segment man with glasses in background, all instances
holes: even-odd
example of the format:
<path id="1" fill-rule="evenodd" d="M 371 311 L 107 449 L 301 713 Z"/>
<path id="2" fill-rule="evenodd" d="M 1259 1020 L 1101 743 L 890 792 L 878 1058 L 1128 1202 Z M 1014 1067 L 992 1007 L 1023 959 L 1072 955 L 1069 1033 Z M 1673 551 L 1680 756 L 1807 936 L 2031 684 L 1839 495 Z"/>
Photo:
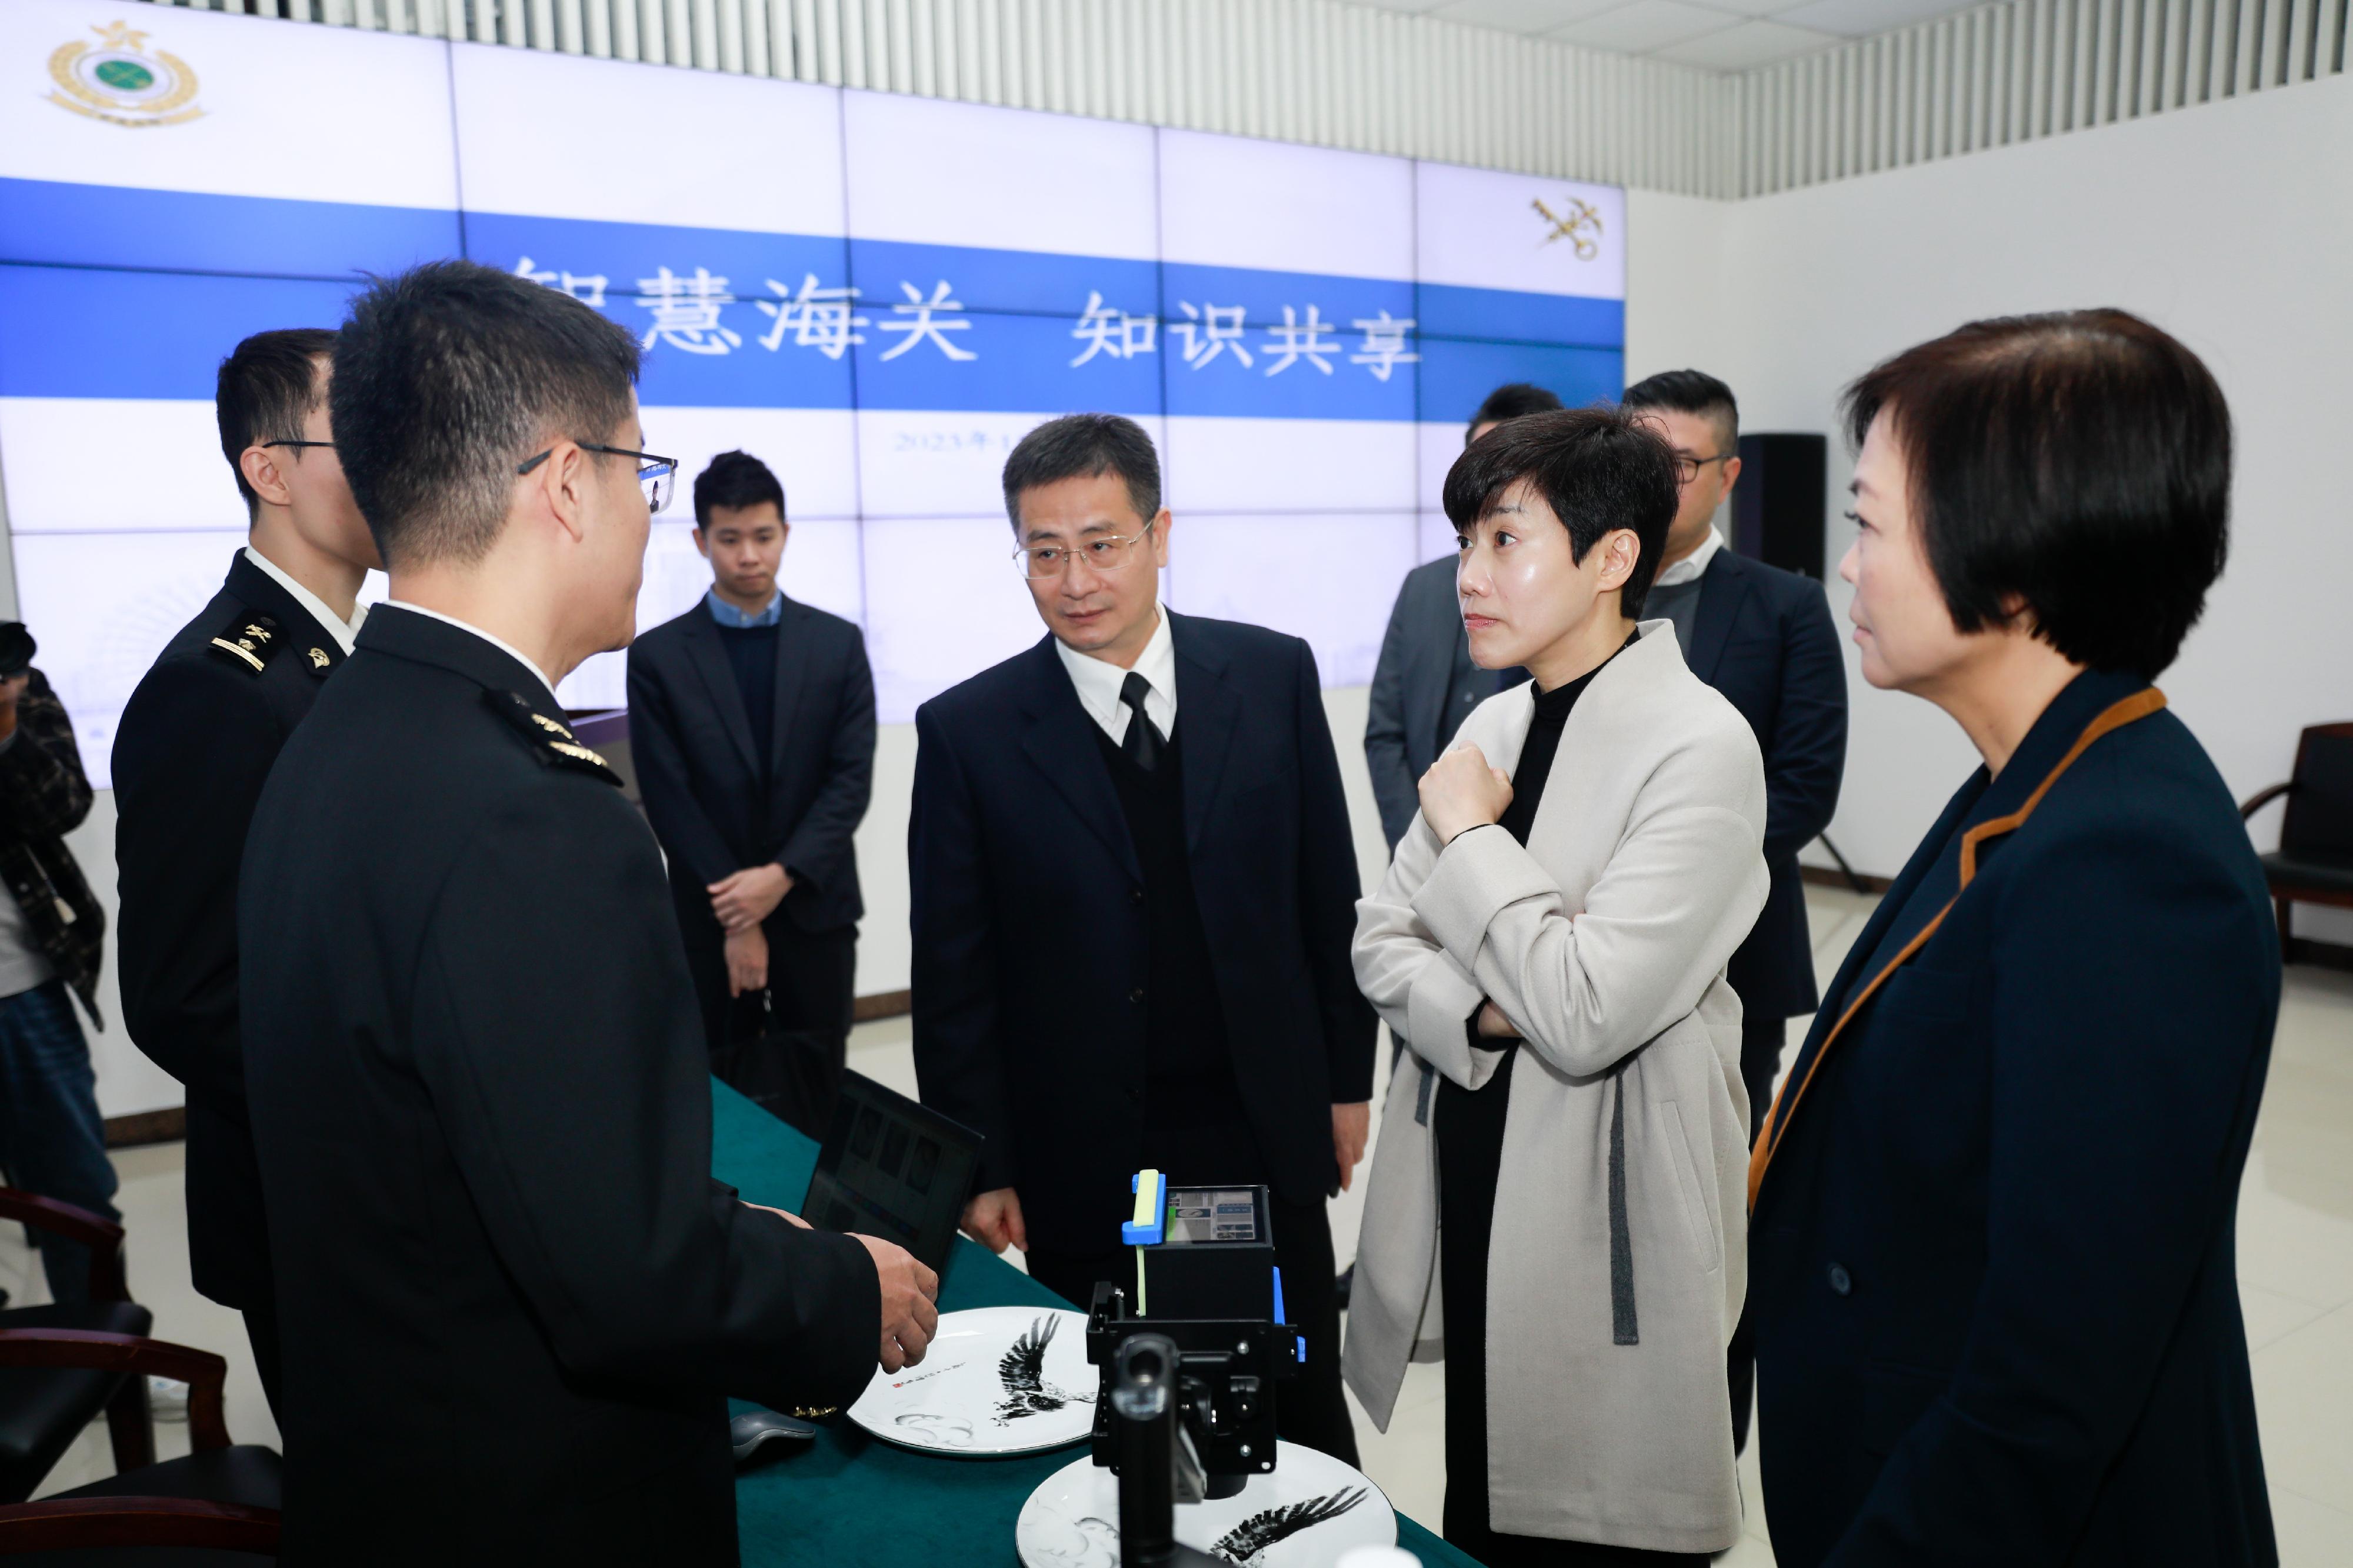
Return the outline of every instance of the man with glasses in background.
<path id="1" fill-rule="evenodd" d="M 759 458 L 736 450 L 717 456 L 693 484 L 694 539 L 714 578 L 702 602 L 631 644 L 628 681 L 631 752 L 647 815 L 667 855 L 675 909 L 700 997 L 706 1036 L 719 1075 L 810 1136 L 823 1141 L 842 1073 L 852 1019 L 857 922 L 863 911 L 852 837 L 869 805 L 876 740 L 875 689 L 859 626 L 786 596 L 776 582 L 788 531 L 782 485 Z"/>
<path id="2" fill-rule="evenodd" d="M 577 300 L 496 269 L 445 260 L 375 283 L 356 297 L 336 342 L 331 395 L 339 457 L 391 578 L 352 656 L 283 751 L 254 813 L 237 909 L 248 1092 L 273 1245 L 283 1337 L 286 1561 L 402 1567 L 436 1560 L 732 1563 L 737 1553 L 728 1395 L 786 1408 L 849 1403 L 873 1373 L 919 1362 L 936 1325 L 936 1279 L 894 1243 L 812 1230 L 712 1181 L 709 1060 L 657 846 L 604 761 L 575 738 L 554 687 L 586 658 L 628 643 L 652 513 L 665 504 L 675 464 L 642 451 L 634 337 Z"/>
<path id="3" fill-rule="evenodd" d="M 1834 814 L 1842 779 L 1849 717 L 1843 644 L 1831 620 L 1821 583 L 1727 550 L 1715 521 L 1740 476 L 1737 405 L 1730 387 L 1715 376 L 1689 369 L 1660 373 L 1628 388 L 1622 402 L 1657 426 L 1677 454 L 1681 500 L 1643 614 L 1672 621 L 1688 668 L 1731 701 L 1751 726 L 1763 756 L 1769 808 L 1763 848 L 1771 880 L 1767 903 L 1748 938 L 1731 958 L 1726 977 L 1743 1004 L 1742 1077 L 1749 1096 L 1752 1138 L 1770 1106 L 1789 1018 L 1812 1013 L 1820 1004 L 1798 852 L 1826 828 Z M 1736 1447 L 1744 1446 L 1748 1427 L 1753 1354 L 1745 1317 L 1730 1348 L 1730 1379 Z"/>
<path id="4" fill-rule="evenodd" d="M 1313 654 L 1302 640 L 1253 626 L 1171 614 L 1158 604 L 1158 572 L 1169 560 L 1171 523 L 1150 438 L 1128 418 L 1079 414 L 1041 425 L 1018 444 L 1003 469 L 1015 566 L 1049 632 L 1037 645 L 923 705 L 910 833 L 914 1050 L 923 1100 L 986 1135 L 964 1229 L 994 1249 L 1022 1248 L 1031 1275 L 1082 1308 L 1099 1281 L 1131 1279 L 1134 1253 L 1119 1245 L 1136 1170 L 1160 1168 L 1174 1184 L 1268 1184 L 1289 1313 L 1308 1340 L 1305 1366 L 1277 1400 L 1281 1434 L 1355 1463 L 1356 1446 L 1341 1391 L 1328 1194 L 1349 1183 L 1366 1145 L 1376 1025 L 1348 961 L 1359 883 L 1345 802 Z"/>
<path id="5" fill-rule="evenodd" d="M 244 1314 L 262 1386 L 274 1412 L 280 1405 L 280 1358 L 265 1215 L 246 1103 L 239 1024 L 236 907 L 239 863 L 256 803 L 281 747 L 352 650 L 364 612 L 357 596 L 378 552 L 336 460 L 327 401 L 332 331 L 301 328 L 261 332 L 241 342 L 217 370 L 216 411 L 221 446 L 248 513 L 249 533 L 215 598 L 169 642 L 132 695 L 118 726 L 111 759 L 117 813 L 121 986 L 128 1030 L 142 1052 L 183 1083 L 186 1092 L 185 1194 L 192 1279 L 199 1293 Z"/>

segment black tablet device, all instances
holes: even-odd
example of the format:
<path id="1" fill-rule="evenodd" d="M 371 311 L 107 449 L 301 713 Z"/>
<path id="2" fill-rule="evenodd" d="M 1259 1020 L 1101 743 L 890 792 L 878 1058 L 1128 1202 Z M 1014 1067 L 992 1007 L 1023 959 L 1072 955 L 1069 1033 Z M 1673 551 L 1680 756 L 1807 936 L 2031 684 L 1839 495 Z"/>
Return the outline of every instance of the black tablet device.
<path id="1" fill-rule="evenodd" d="M 829 1230 L 867 1233 L 897 1243 L 935 1271 L 944 1268 L 973 1181 L 982 1135 L 854 1071 L 848 1071 L 800 1212 L 811 1225 Z"/>

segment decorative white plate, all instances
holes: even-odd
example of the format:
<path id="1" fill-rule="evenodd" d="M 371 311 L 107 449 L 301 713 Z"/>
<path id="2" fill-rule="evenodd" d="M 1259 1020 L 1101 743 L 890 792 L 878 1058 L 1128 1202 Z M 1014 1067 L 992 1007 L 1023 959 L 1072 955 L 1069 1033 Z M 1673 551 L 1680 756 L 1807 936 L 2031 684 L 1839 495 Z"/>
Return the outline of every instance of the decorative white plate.
<path id="1" fill-rule="evenodd" d="M 997 1458 L 1046 1450 L 1090 1436 L 1101 1375 L 1085 1359 L 1085 1315 L 1070 1310 L 1000 1307 L 944 1313 L 923 1363 L 894 1374 L 880 1371 L 847 1413 L 854 1423 L 881 1439 L 923 1452 Z"/>
<path id="2" fill-rule="evenodd" d="M 1180 1542 L 1242 1568 L 1330 1568 L 1345 1552 L 1360 1545 L 1395 1545 L 1395 1512 L 1383 1492 L 1358 1470 L 1318 1451 L 1282 1441 L 1274 1473 L 1251 1477 L 1236 1498 L 1176 1507 L 1175 1533 Z M 1027 1500 L 1017 1521 L 1017 1548 L 1024 1568 L 1116 1568 L 1119 1563 L 1117 1477 L 1083 1458 L 1046 1479 Z"/>

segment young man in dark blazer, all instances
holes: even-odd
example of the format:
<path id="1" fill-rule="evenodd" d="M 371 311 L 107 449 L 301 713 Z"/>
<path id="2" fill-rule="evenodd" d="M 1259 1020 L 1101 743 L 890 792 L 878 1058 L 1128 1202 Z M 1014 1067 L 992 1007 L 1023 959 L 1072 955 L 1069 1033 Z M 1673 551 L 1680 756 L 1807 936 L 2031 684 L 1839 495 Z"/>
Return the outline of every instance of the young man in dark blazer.
<path id="1" fill-rule="evenodd" d="M 1736 401 L 1725 382 L 1694 369 L 1654 374 L 1627 390 L 1624 405 L 1646 413 L 1676 451 L 1682 485 L 1679 508 L 1643 614 L 1672 620 L 1689 668 L 1731 701 L 1753 729 L 1764 758 L 1768 809 L 1764 850 L 1771 881 L 1765 910 L 1728 965 L 1727 979 L 1743 1004 L 1741 1074 L 1748 1094 L 1752 1137 L 1770 1105 L 1789 1018 L 1814 1012 L 1819 1000 L 1798 852 L 1828 826 L 1842 782 L 1848 721 L 1844 656 L 1820 583 L 1729 551 L 1714 522 L 1739 477 Z M 1746 1447 L 1754 1356 L 1745 1317 L 1728 1352 L 1736 1447 Z"/>
<path id="2" fill-rule="evenodd" d="M 695 542 L 712 565 L 713 584 L 702 604 L 636 639 L 628 659 L 631 747 L 646 812 L 667 855 L 673 899 L 712 1051 L 766 1037 L 783 1054 L 744 1082 L 788 1121 L 822 1139 L 841 1077 L 852 1011 L 856 926 L 862 910 L 852 837 L 869 805 L 876 740 L 875 691 L 859 626 L 783 595 L 776 579 L 788 532 L 782 486 L 759 459 L 737 450 L 718 456 L 694 482 Z"/>
<path id="3" fill-rule="evenodd" d="M 219 366 L 216 405 L 221 445 L 250 513 L 249 542 L 234 556 L 220 593 L 170 641 L 127 702 L 111 753 L 117 815 L 121 984 L 128 1029 L 141 1050 L 186 1086 L 186 1201 L 192 1279 L 199 1293 L 244 1313 L 262 1385 L 274 1410 L 280 1403 L 278 1336 L 265 1214 L 246 1102 L 239 1025 L 236 905 L 239 864 L 255 805 L 280 749 L 351 651 L 364 612 L 356 597 L 378 552 L 343 477 L 332 442 L 327 395 L 332 331 L 301 328 L 249 336 Z"/>
<path id="4" fill-rule="evenodd" d="M 1035 646 L 923 705 L 910 835 L 915 1058 L 924 1100 L 987 1136 L 965 1229 L 992 1247 L 1022 1247 L 1031 1274 L 1077 1304 L 1134 1264 L 1118 1239 L 1137 1169 L 1161 1168 L 1175 1184 L 1267 1183 L 1288 1308 L 1308 1341 L 1305 1368 L 1278 1396 L 1282 1434 L 1353 1462 L 1356 1450 L 1338 1378 L 1338 1318 L 1325 1196 L 1349 1182 L 1366 1144 L 1376 1019 L 1356 987 L 1349 955 L 1359 885 L 1345 804 L 1313 655 L 1302 640 L 1252 626 L 1169 614 L 1156 601 L 1172 527 L 1150 438 L 1129 419 L 1086 414 L 1049 422 L 1023 439 L 1005 466 L 1012 575 L 1024 582 L 1050 634 Z"/>

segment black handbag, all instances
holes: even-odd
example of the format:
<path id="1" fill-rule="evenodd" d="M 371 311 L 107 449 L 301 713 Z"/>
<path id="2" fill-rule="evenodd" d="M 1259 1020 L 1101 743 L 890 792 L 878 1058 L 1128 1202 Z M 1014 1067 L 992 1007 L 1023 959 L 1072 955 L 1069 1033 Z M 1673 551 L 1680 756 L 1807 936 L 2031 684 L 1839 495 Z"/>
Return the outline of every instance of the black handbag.
<path id="1" fill-rule="evenodd" d="M 824 1140 L 840 1085 L 833 1042 L 808 1031 L 791 1028 L 780 1023 L 764 994 L 759 1031 L 729 1043 L 712 1054 L 712 1074 L 748 1099 L 815 1140 Z"/>

